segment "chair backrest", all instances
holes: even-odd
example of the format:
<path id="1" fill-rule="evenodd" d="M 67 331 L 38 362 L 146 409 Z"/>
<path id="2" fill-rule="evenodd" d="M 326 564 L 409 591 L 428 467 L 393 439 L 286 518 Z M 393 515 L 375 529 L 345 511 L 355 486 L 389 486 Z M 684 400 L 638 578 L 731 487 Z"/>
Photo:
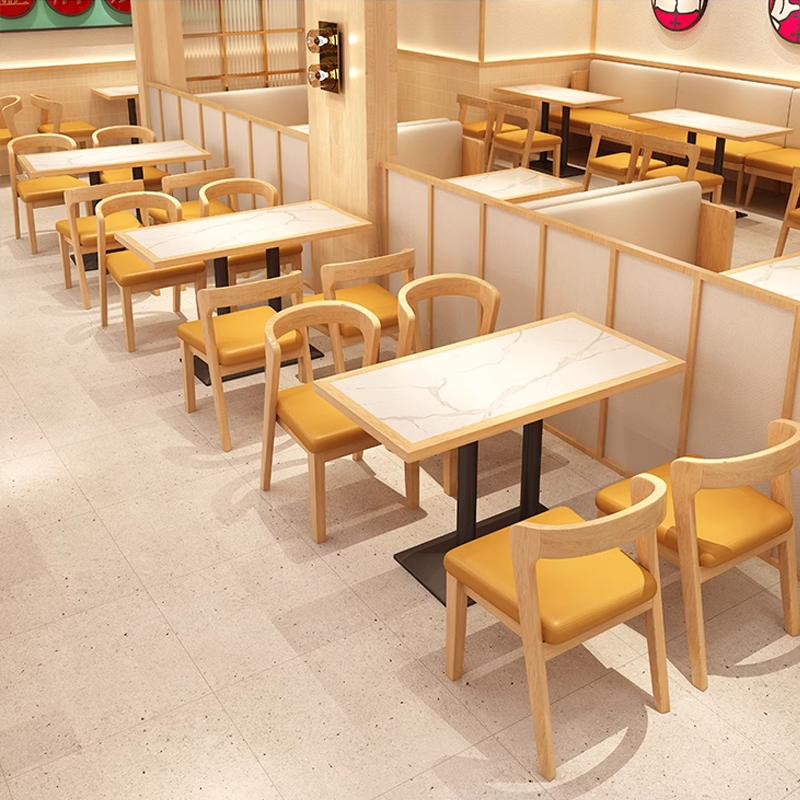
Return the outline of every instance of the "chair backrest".
<path id="1" fill-rule="evenodd" d="M 240 305 L 265 305 L 269 300 L 290 295 L 293 307 L 303 303 L 303 276 L 301 271 L 295 270 L 285 275 L 273 278 L 235 285 L 201 289 L 197 295 L 199 316 L 201 321 L 207 356 L 210 362 L 218 361 L 218 350 L 212 316 L 214 311 L 219 308 Z"/>
<path id="2" fill-rule="evenodd" d="M 466 118 L 470 108 L 480 109 L 483 113 L 482 116 L 487 119 L 491 119 L 490 100 L 486 98 L 460 93 L 455 97 L 459 107 L 459 116 L 458 120 L 462 125 L 466 122 Z"/>
<path id="3" fill-rule="evenodd" d="M 655 136 L 644 133 L 641 140 L 642 152 L 642 159 L 639 174 L 639 180 L 644 179 L 648 170 L 650 161 L 654 153 L 687 158 L 685 181 L 693 180 L 701 152 L 701 146 L 684 141 Z"/>
<path id="4" fill-rule="evenodd" d="M 20 169 L 16 159 L 21 154 L 33 151 L 37 152 L 48 151 L 73 150 L 77 149 L 77 143 L 69 137 L 59 134 L 40 134 L 36 133 L 17 137 L 9 141 L 8 148 L 10 183 L 13 198 L 17 196 L 18 173 Z"/>
<path id="5" fill-rule="evenodd" d="M 263 180 L 252 178 L 229 178 L 221 180 L 217 180 L 205 185 L 200 189 L 199 196 L 201 207 L 201 217 L 209 216 L 210 200 L 226 196 L 229 200 L 228 205 L 235 211 L 239 211 L 238 195 L 251 195 L 254 199 L 254 207 L 256 197 L 261 197 L 265 199 L 268 207 L 276 205 L 279 197 L 278 190 L 271 184 Z"/>
<path id="6" fill-rule="evenodd" d="M 22 107 L 22 101 L 21 97 L 14 95 L 0 96 L 0 125 L 8 130 L 11 136 L 15 138 L 20 135 L 16 124 L 15 117 Z"/>
<path id="7" fill-rule="evenodd" d="M 355 281 L 361 281 L 372 278 L 380 278 L 397 273 L 402 273 L 402 284 L 405 285 L 414 279 L 415 261 L 415 249 L 407 248 L 397 253 L 354 261 L 325 264 L 321 268 L 320 273 L 324 296 L 326 300 L 336 300 L 335 291 L 340 284 Z"/>
<path id="8" fill-rule="evenodd" d="M 63 104 L 40 94 L 32 93 L 29 97 L 31 104 L 40 109 L 40 124 L 44 125 L 48 123 L 53 124 L 53 133 L 59 133 L 62 120 L 63 108 Z"/>
<path id="9" fill-rule="evenodd" d="M 494 116 L 494 131 L 495 135 L 501 133 L 503 125 L 506 121 L 507 116 L 518 120 L 522 120 L 529 133 L 529 137 L 532 138 L 535 131 L 539 115 L 538 109 L 531 107 L 514 104 L 498 100 L 491 101 L 490 107 Z"/>
<path id="10" fill-rule="evenodd" d="M 235 171 L 233 167 L 222 167 L 213 169 L 196 171 L 192 172 L 169 175 L 162 178 L 162 191 L 173 196 L 176 189 L 181 189 L 187 190 L 193 187 L 201 187 L 209 183 L 225 179 L 234 177 Z"/>
<path id="11" fill-rule="evenodd" d="M 656 529 L 666 516 L 666 483 L 659 478 L 645 473 L 634 477 L 631 483 L 632 506 L 621 512 L 594 520 L 568 525 L 547 525 L 530 521 L 524 521 L 514 525 L 510 533 L 511 552 L 523 638 L 531 637 L 531 641 L 541 646 L 542 633 L 535 564 L 539 558 L 555 559 L 580 557 L 609 550 L 636 541 L 637 559 L 660 585 Z"/>
<path id="12" fill-rule="evenodd" d="M 789 213 L 797 208 L 798 202 L 800 199 L 800 167 L 794 167 L 792 174 L 792 185 L 790 191 L 784 218 L 786 222 Z"/>
<path id="13" fill-rule="evenodd" d="M 444 296 L 457 296 L 471 298 L 478 302 L 478 321 L 477 336 L 494 332 L 500 301 L 500 293 L 493 285 L 482 279 L 464 274 L 442 274 L 426 276 L 412 281 L 403 286 L 398 295 L 398 320 L 399 324 L 398 357 L 410 354 L 415 339 L 419 347 L 419 337 L 417 333 L 418 304 L 422 301 Z"/>
<path id="14" fill-rule="evenodd" d="M 64 198 L 67 211 L 71 237 L 74 247 L 78 249 L 80 240 L 77 228 L 80 204 L 103 200 L 114 195 L 144 191 L 144 183 L 140 180 L 131 180 L 133 181 L 120 182 L 112 184 L 100 184 L 79 188 L 69 189 L 64 192 Z"/>
<path id="15" fill-rule="evenodd" d="M 601 141 L 605 140 L 630 147 L 630 157 L 625 182 L 630 182 L 634 177 L 637 161 L 642 145 L 642 133 L 611 126 L 595 123 L 590 126 L 591 140 L 587 163 L 597 157 Z"/>
<path id="16" fill-rule="evenodd" d="M 93 147 L 106 146 L 114 144 L 130 144 L 135 139 L 142 143 L 151 143 L 156 141 L 157 137 L 155 131 L 146 127 L 135 125 L 117 125 L 97 129 L 92 134 L 92 141 Z"/>

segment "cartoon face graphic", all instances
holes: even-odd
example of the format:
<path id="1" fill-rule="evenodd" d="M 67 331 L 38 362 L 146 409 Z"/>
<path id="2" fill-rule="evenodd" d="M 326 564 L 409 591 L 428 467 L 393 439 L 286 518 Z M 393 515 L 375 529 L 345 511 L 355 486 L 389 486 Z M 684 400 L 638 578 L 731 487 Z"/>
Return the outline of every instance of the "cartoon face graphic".
<path id="1" fill-rule="evenodd" d="M 768 0 L 770 18 L 775 31 L 785 40 L 792 43 L 800 43 L 800 0 Z"/>
<path id="2" fill-rule="evenodd" d="M 692 27 L 698 22 L 705 12 L 708 0 L 651 0 L 653 11 L 659 23 L 668 30 L 675 31 L 683 31 Z"/>

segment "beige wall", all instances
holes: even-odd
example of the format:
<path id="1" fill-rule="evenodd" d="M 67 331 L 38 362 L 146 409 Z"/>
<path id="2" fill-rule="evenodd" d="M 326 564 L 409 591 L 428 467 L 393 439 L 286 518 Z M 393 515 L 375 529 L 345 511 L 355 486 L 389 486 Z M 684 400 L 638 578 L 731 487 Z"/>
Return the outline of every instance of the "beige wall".
<path id="1" fill-rule="evenodd" d="M 767 12 L 768 0 L 711 0 L 703 18 L 694 28 L 682 33 L 671 33 L 660 27 L 651 11 L 650 3 L 642 0 L 599 0 L 596 52 L 600 53 L 668 63 L 800 81 L 800 45 L 792 45 L 782 40 L 773 30 Z"/>
<path id="2" fill-rule="evenodd" d="M 479 50 L 480 0 L 397 0 L 398 49 L 465 59 L 477 60 Z"/>

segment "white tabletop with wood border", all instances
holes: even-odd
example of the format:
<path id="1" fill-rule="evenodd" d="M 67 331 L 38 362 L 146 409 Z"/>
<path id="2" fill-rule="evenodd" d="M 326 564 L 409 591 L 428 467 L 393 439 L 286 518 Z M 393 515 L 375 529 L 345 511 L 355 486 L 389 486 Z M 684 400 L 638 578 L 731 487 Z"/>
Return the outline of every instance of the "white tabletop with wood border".
<path id="1" fill-rule="evenodd" d="M 629 114 L 631 119 L 655 123 L 666 126 L 686 129 L 720 138 L 742 141 L 749 141 L 766 139 L 791 133 L 794 129 L 770 125 L 754 121 L 711 114 L 680 108 L 672 108 Z"/>
<path id="2" fill-rule="evenodd" d="M 527 85 L 500 86 L 494 87 L 494 92 L 539 100 L 546 103 L 553 103 L 572 108 L 583 108 L 622 102 L 624 98 L 594 92 L 572 89 L 573 88 L 544 84 L 529 84 Z"/>
<path id="3" fill-rule="evenodd" d="M 771 293 L 800 303 L 800 255 L 792 254 L 787 256 L 780 257 L 749 265 L 722 273 L 726 277 Z"/>
<path id="4" fill-rule="evenodd" d="M 582 191 L 582 185 L 574 182 L 552 176 L 522 167 L 511 169 L 463 176 L 448 179 L 449 183 L 466 188 L 478 193 L 509 202 L 516 203 L 552 197 Z"/>
<path id="5" fill-rule="evenodd" d="M 98 87 L 90 89 L 92 93 L 106 100 L 112 100 L 138 98 L 139 92 L 138 85 L 130 85 L 126 86 L 106 87 Z"/>

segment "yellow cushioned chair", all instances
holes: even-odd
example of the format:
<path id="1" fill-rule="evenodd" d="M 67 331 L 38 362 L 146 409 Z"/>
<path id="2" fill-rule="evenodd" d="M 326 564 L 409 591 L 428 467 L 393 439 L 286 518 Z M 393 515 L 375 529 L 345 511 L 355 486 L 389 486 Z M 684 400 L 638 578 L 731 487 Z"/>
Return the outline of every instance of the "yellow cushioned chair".
<path id="1" fill-rule="evenodd" d="M 774 253 L 775 257 L 783 255 L 788 235 L 790 229 L 796 229 L 800 230 L 800 209 L 797 207 L 800 200 L 800 165 L 794 168 L 792 175 L 792 184 L 782 224 Z"/>
<path id="2" fill-rule="evenodd" d="M 265 364 L 264 330 L 266 324 L 277 312 L 268 305 L 268 300 L 290 295 L 294 304 L 302 303 L 303 281 L 301 272 L 295 271 L 285 276 L 231 287 L 206 288 L 198 293 L 199 320 L 179 324 L 177 331 L 181 346 L 185 406 L 188 413 L 196 411 L 194 356 L 208 364 L 216 416 L 223 451 L 230 451 L 232 446 L 222 378 L 227 375 L 263 368 Z M 299 358 L 303 339 L 297 331 L 291 331 L 279 339 L 283 359 Z M 251 306 L 256 303 L 260 305 L 229 313 L 212 315 L 217 309 L 244 304 Z"/>
<path id="3" fill-rule="evenodd" d="M 145 192 L 128 193 L 103 199 L 96 207 L 101 319 L 101 325 L 106 328 L 108 321 L 107 274 L 119 285 L 127 351 L 134 352 L 136 348 L 133 320 L 132 294 L 173 287 L 173 311 L 180 313 L 181 290 L 183 284 L 194 283 L 196 294 L 206 286 L 206 262 L 195 262 L 155 268 L 130 251 L 124 250 L 107 254 L 106 239 L 107 220 L 114 214 L 129 211 L 138 211 L 145 225 L 149 225 L 148 208 L 162 208 L 167 210 L 169 222 L 180 221 L 180 204 L 178 200 L 158 192 Z"/>
<path id="4" fill-rule="evenodd" d="M 750 179 L 744 205 L 748 207 L 751 202 L 756 185 L 758 177 L 763 177 L 781 182 L 792 182 L 795 168 L 800 167 L 800 149 L 794 148 L 781 148 L 765 152 L 761 152 L 747 156 L 745 160 L 744 171 L 750 175 Z"/>
<path id="5" fill-rule="evenodd" d="M 782 419 L 769 423 L 767 449 L 745 456 L 722 459 L 705 459 L 695 456 L 683 457 L 648 471 L 664 480 L 668 488 L 668 512 L 657 530 L 660 555 L 680 566 L 693 684 L 704 691 L 708 683 L 701 589 L 702 583 L 750 558 L 767 555 L 777 547 L 778 559 L 771 559 L 780 571 L 785 630 L 792 636 L 800 635 L 800 613 L 798 609 L 796 549 L 792 507 L 791 470 L 800 463 L 800 423 Z M 631 506 L 631 481 L 621 481 L 598 492 L 595 503 L 602 514 L 615 514 Z M 772 482 L 771 498 L 765 496 L 750 486 L 768 479 Z"/>
<path id="6" fill-rule="evenodd" d="M 81 120 L 63 121 L 63 104 L 40 94 L 30 94 L 30 101 L 32 105 L 40 109 L 40 122 L 36 130 L 42 134 L 63 134 L 73 139 L 79 144 L 89 142 L 96 127 L 87 122 Z"/>
<path id="7" fill-rule="evenodd" d="M 215 181 L 234 177 L 236 171 L 231 167 L 218 168 L 164 176 L 161 182 L 161 191 L 174 197 L 177 190 L 182 190 L 187 197 L 181 204 L 183 220 L 199 219 L 201 215 L 201 203 L 199 199 L 189 199 L 189 189 L 198 188 Z M 234 213 L 230 207 L 215 199 L 210 202 L 209 216 Z M 159 223 L 165 223 L 168 217 L 162 209 L 152 209 L 150 215 L 153 220 Z"/>
<path id="8" fill-rule="evenodd" d="M 83 255 L 97 252 L 97 220 L 95 215 L 78 216 L 81 203 L 90 204 L 117 194 L 140 191 L 144 189 L 142 181 L 130 181 L 109 186 L 100 185 L 66 190 L 64 196 L 68 218 L 57 222 L 55 228 L 58 233 L 65 288 L 72 288 L 70 248 L 74 254 L 79 280 L 83 305 L 86 310 L 91 307 Z M 121 245 L 115 240 L 115 232 L 140 228 L 141 224 L 134 214 L 124 211 L 109 216 L 106 220 L 106 247 L 107 251 L 122 249 Z"/>
<path id="9" fill-rule="evenodd" d="M 20 97 L 15 95 L 0 96 L 0 148 L 4 149 L 9 142 L 20 135 L 16 125 L 15 118 L 16 114 L 21 110 L 22 105 L 22 101 Z"/>
<path id="10" fill-rule="evenodd" d="M 458 93 L 456 99 L 459 105 L 459 121 L 462 126 L 463 135 L 472 139 L 483 141 L 483 160 L 482 169 L 486 169 L 486 164 L 491 148 L 492 139 L 496 132 L 509 133 L 519 130 L 519 126 L 509 122 L 503 122 L 497 127 L 493 102 L 486 98 Z M 471 109 L 475 109 L 484 118 L 473 122 L 466 122 L 467 117 L 470 113 Z"/>
<path id="11" fill-rule="evenodd" d="M 304 297 L 304 302 L 309 303 L 324 300 L 341 300 L 366 308 L 376 315 L 381 325 L 381 335 L 396 335 L 398 328 L 398 298 L 382 285 L 390 276 L 395 275 L 400 279 L 400 286 L 404 286 L 414 279 L 415 261 L 415 250 L 408 248 L 397 253 L 357 261 L 326 264 L 321 267 L 320 276 L 323 289 L 322 293 Z M 337 333 L 341 336 L 338 346 L 333 347 L 333 355 L 336 368 L 340 371 L 344 370 L 342 346 L 362 341 L 360 331 L 353 326 L 343 325 Z M 328 336 L 334 335 L 324 326 L 319 329 Z M 359 285 L 341 286 L 359 280 Z"/>
<path id="12" fill-rule="evenodd" d="M 598 124 L 591 124 L 591 141 L 584 178 L 584 190 L 588 190 L 592 174 L 615 180 L 619 184 L 626 184 L 633 181 L 642 165 L 640 153 L 642 146 L 642 136 L 640 132 Z M 603 140 L 627 147 L 628 151 L 599 156 L 598 154 Z M 649 170 L 665 167 L 666 163 L 657 159 L 650 159 Z"/>
<path id="13" fill-rule="evenodd" d="M 515 166 L 528 167 L 531 155 L 546 152 L 553 152 L 553 175 L 559 178 L 562 139 L 556 135 L 535 130 L 539 113 L 536 109 L 493 100 L 490 107 L 495 119 L 495 129 L 491 141 L 488 159 L 488 171 L 492 170 L 499 152 L 509 153 Z M 511 117 L 524 123 L 524 127 L 510 132 L 502 132 L 506 117 Z"/>
<path id="14" fill-rule="evenodd" d="M 35 226 L 34 208 L 63 205 L 65 191 L 74 188 L 86 187 L 87 183 L 72 176 L 59 176 L 36 178 L 19 179 L 19 175 L 23 171 L 18 161 L 19 157 L 29 152 L 75 150 L 77 146 L 73 139 L 59 134 L 33 134 L 14 138 L 8 145 L 11 191 L 15 228 L 15 239 L 21 238 L 21 231 L 18 201 L 22 202 L 25 207 L 30 245 L 32 255 L 38 253 L 38 244 Z"/>
<path id="15" fill-rule="evenodd" d="M 696 169 L 701 152 L 698 145 L 660 137 L 644 133 L 642 137 L 642 153 L 639 180 L 647 180 L 672 176 L 678 177 L 682 181 L 694 181 L 699 183 L 703 194 L 711 193 L 712 202 L 721 203 L 724 180 L 723 175 Z M 654 168 L 650 166 L 654 152 L 688 160 L 688 164 L 675 164 Z"/>
<path id="16" fill-rule="evenodd" d="M 101 128 L 91 134 L 92 143 L 94 147 L 131 144 L 138 140 L 139 143 L 154 143 L 157 138 L 153 130 L 137 125 L 119 125 Z M 161 191 L 161 181 L 169 174 L 165 171 L 154 166 L 143 166 L 142 171 L 142 177 L 147 191 Z M 100 182 L 106 184 L 125 182 L 133 180 L 133 167 L 100 171 Z"/>
<path id="17" fill-rule="evenodd" d="M 307 335 L 308 327 L 347 325 L 358 328 L 364 341 L 363 367 L 377 362 L 381 332 L 378 318 L 368 310 L 347 302 L 323 300 L 282 310 L 268 320 L 265 330 L 266 345 L 265 396 L 261 473 L 261 488 L 267 492 L 271 484 L 275 429 L 276 422 L 307 452 L 310 495 L 312 537 L 316 543 L 325 542 L 326 526 L 325 466 L 327 461 L 358 453 L 379 444 L 375 439 L 313 390 L 313 374 Z M 302 385 L 281 390 L 279 386 L 281 361 L 283 357 L 281 339 L 292 332 L 297 332 L 302 336 L 301 369 Z M 411 465 L 406 465 L 406 503 L 411 509 L 419 506 L 419 491 L 418 474 Z"/>
<path id="18" fill-rule="evenodd" d="M 446 674 L 452 681 L 462 678 L 466 632 L 467 600 L 471 597 L 522 638 L 531 709 L 540 771 L 550 781 L 556 774 L 545 661 L 639 614 L 645 614 L 654 704 L 661 713 L 669 711 L 666 653 L 655 528 L 663 518 L 666 506 L 666 485 L 658 478 L 643 474 L 632 480 L 634 503 L 623 515 L 586 522 L 569 508 L 556 508 L 452 549 L 443 557 L 447 578 Z M 618 548 L 636 540 L 637 561 Z"/>

